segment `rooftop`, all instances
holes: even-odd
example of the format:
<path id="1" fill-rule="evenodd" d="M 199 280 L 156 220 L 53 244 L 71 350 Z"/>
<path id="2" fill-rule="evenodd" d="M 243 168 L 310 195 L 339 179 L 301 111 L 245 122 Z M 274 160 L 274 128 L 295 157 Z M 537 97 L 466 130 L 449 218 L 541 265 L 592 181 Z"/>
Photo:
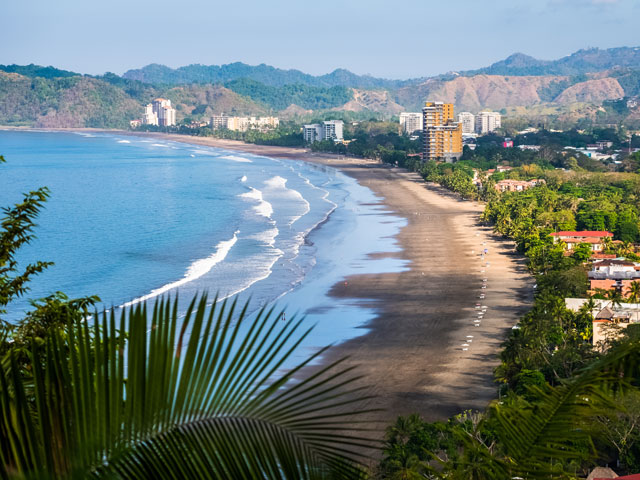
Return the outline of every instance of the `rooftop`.
<path id="1" fill-rule="evenodd" d="M 551 236 L 564 237 L 600 237 L 598 238 L 607 237 L 613 237 L 613 233 L 606 231 L 561 231 L 552 233 L 551 232 Z"/>

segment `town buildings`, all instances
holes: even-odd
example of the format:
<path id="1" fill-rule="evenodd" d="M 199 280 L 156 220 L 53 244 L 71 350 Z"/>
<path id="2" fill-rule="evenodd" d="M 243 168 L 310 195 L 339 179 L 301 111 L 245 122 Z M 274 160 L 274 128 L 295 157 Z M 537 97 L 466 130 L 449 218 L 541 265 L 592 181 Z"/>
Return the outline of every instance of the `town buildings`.
<path id="1" fill-rule="evenodd" d="M 462 112 L 458 114 L 458 121 L 462 126 L 462 134 L 475 134 L 475 117 L 472 113 L 466 112 Z"/>
<path id="2" fill-rule="evenodd" d="M 448 162 L 452 162 L 460 158 L 462 154 L 462 125 L 454 120 L 454 111 L 453 104 L 446 104 L 442 102 L 426 102 L 423 111 L 423 161 L 436 160 L 443 160 Z"/>
<path id="3" fill-rule="evenodd" d="M 604 249 L 606 237 L 612 239 L 613 233 L 605 231 L 560 231 L 551 233 L 555 243 L 562 241 L 565 243 L 567 250 L 573 250 L 578 245 L 582 243 L 589 243 L 593 252 L 602 252 Z"/>
<path id="4" fill-rule="evenodd" d="M 475 129 L 478 134 L 487 134 L 492 132 L 501 127 L 501 117 L 500 113 L 496 112 L 483 111 L 477 114 L 475 118 Z"/>
<path id="5" fill-rule="evenodd" d="M 142 119 L 142 124 L 149 125 L 158 125 L 158 118 L 157 114 L 153 111 L 153 105 L 151 104 L 146 104 Z"/>
<path id="6" fill-rule="evenodd" d="M 423 118 L 422 113 L 418 112 L 404 112 L 399 115 L 399 122 L 404 132 L 408 134 L 412 134 L 417 131 L 422 131 L 423 127 Z"/>
<path id="7" fill-rule="evenodd" d="M 303 126 L 303 138 L 306 143 L 311 143 L 324 140 L 332 140 L 336 142 L 344 141 L 343 130 L 344 121 L 338 120 L 331 120 L 329 121 L 323 121 L 322 124 L 308 124 Z"/>
<path id="8" fill-rule="evenodd" d="M 640 304 L 626 303 L 615 304 L 611 300 L 603 299 L 593 299 L 593 308 L 590 313 L 592 317 L 592 345 L 599 346 L 601 350 L 606 349 L 606 342 L 618 338 L 623 333 L 625 329 L 632 325 L 637 325 L 640 329 Z M 585 298 L 566 298 L 565 301 L 566 308 L 575 312 L 579 312 L 590 299 Z"/>
<path id="9" fill-rule="evenodd" d="M 536 179 L 528 181 L 508 179 L 498 181 L 495 185 L 495 189 L 502 193 L 507 191 L 512 192 L 523 191 L 536 186 L 540 184 L 545 183 L 545 179 Z M 499 168 L 498 171 L 502 171 Z"/>
<path id="10" fill-rule="evenodd" d="M 599 290 L 617 290 L 625 299 L 629 296 L 631 285 L 633 281 L 640 281 L 640 265 L 623 259 L 606 259 L 592 263 L 592 269 L 588 274 L 590 285 L 590 290 L 595 293 Z"/>
<path id="11" fill-rule="evenodd" d="M 223 113 L 223 114 L 211 116 L 210 125 L 213 130 L 223 128 L 234 131 L 246 132 L 248 130 L 257 130 L 264 131 L 276 128 L 279 126 L 279 117 L 246 117 L 228 116 Z"/>
<path id="12" fill-rule="evenodd" d="M 587 150 L 605 150 L 612 147 L 614 142 L 610 141 L 598 141 L 593 144 L 588 144 L 586 147 Z"/>

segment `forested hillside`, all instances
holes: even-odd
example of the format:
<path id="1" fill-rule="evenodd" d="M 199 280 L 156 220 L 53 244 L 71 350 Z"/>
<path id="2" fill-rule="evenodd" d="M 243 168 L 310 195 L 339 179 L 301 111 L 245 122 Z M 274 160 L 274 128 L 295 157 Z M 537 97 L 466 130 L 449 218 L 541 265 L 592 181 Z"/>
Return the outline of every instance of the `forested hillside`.
<path id="1" fill-rule="evenodd" d="M 333 87 L 338 86 L 358 88 L 396 88 L 409 82 L 407 81 L 381 79 L 366 75 L 358 75 L 344 69 L 337 69 L 328 74 L 317 76 L 306 74 L 298 70 L 286 70 L 263 64 L 255 66 L 248 65 L 240 62 L 223 65 L 190 65 L 174 69 L 158 64 L 151 64 L 139 69 L 130 70 L 122 74 L 124 78 L 155 84 L 219 83 L 223 83 L 240 79 L 250 79 L 270 86 L 279 87 L 287 85 L 303 85 L 317 87 Z"/>

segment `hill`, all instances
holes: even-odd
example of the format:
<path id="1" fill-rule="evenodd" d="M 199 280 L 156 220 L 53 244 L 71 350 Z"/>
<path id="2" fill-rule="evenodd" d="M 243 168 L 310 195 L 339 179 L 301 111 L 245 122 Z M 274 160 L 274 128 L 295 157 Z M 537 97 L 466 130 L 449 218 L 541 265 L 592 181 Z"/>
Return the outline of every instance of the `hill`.
<path id="1" fill-rule="evenodd" d="M 520 76 L 541 75 L 577 75 L 608 70 L 617 67 L 625 67 L 635 69 L 640 69 L 640 47 L 620 47 L 618 48 L 603 49 L 593 48 L 580 50 L 558 60 L 539 60 L 521 53 L 516 53 L 503 60 L 481 69 L 462 72 L 464 76 L 473 76 L 478 74 Z"/>
<path id="2" fill-rule="evenodd" d="M 97 128 L 127 128 L 130 120 L 140 117 L 144 104 L 159 96 L 170 99 L 176 107 L 178 119 L 193 116 L 209 116 L 214 113 L 226 112 L 241 115 L 266 113 L 264 107 L 221 86 L 203 85 L 190 85 L 158 89 L 140 85 L 115 77 L 97 78 L 85 76 L 78 76 L 55 78 L 28 77 L 20 74 L 0 71 L 0 125 L 24 125 L 48 128 L 92 127 Z"/>
<path id="3" fill-rule="evenodd" d="M 417 85 L 398 89 L 394 94 L 394 101 L 410 109 L 419 109 L 426 98 L 454 103 L 456 110 L 476 112 L 486 108 L 498 110 L 510 107 L 529 107 L 544 104 L 550 104 L 561 107 L 576 103 L 587 103 L 600 106 L 604 101 L 637 95 L 640 85 L 640 75 L 630 71 L 617 71 L 571 77 L 567 76 L 513 76 L 480 74 L 472 76 L 459 76 L 447 81 L 437 78 L 429 79 Z"/>
<path id="4" fill-rule="evenodd" d="M 10 65 L 0 65 L 0 71 L 8 73 L 15 73 L 32 78 L 38 77 L 45 78 L 56 78 L 78 76 L 81 74 L 65 70 L 58 69 L 52 66 L 45 67 L 39 65 L 31 64 L 23 66 L 14 64 Z"/>
<path id="5" fill-rule="evenodd" d="M 134 100 L 119 88 L 97 79 L 81 76 L 76 76 L 46 79 L 39 77 L 31 78 L 15 73 L 0 72 L 0 124 L 28 125 L 42 127 L 58 127 L 63 128 L 76 127 L 122 128 L 127 126 L 128 120 L 139 114 L 140 104 Z"/>
<path id="6" fill-rule="evenodd" d="M 194 64 L 174 69 L 158 64 L 151 64 L 141 68 L 127 71 L 123 74 L 123 78 L 140 81 L 146 83 L 171 85 L 197 83 L 206 83 L 221 84 L 240 79 L 250 79 L 268 86 L 279 87 L 287 85 L 302 85 L 316 87 L 333 87 L 337 86 L 359 88 L 396 88 L 408 82 L 376 78 L 368 75 L 357 75 L 345 69 L 337 69 L 328 74 L 317 76 L 310 75 L 294 69 L 286 70 L 262 64 L 255 66 L 249 65 L 239 62 L 223 65 L 207 65 Z"/>
<path id="7" fill-rule="evenodd" d="M 347 117 L 354 118 L 382 115 L 387 119 L 403 110 L 418 111 L 427 99 L 454 103 L 456 110 L 476 112 L 489 108 L 522 120 L 543 121 L 547 118 L 568 123 L 582 121 L 601 123 L 638 125 L 638 110 L 627 106 L 627 99 L 640 97 L 640 48 L 622 47 L 611 49 L 585 49 L 558 60 L 541 60 L 519 53 L 483 69 L 403 81 L 382 79 L 338 69 L 326 75 L 314 76 L 295 70 L 285 70 L 266 65 L 251 66 L 240 62 L 219 66 L 191 65 L 175 69 L 155 64 L 129 71 L 122 76 L 110 73 L 100 76 L 88 76 L 50 66 L 26 65 L 0 65 L 0 123 L 60 127 L 126 127 L 129 120 L 140 117 L 144 105 L 159 96 L 171 99 L 176 106 L 178 119 L 203 119 L 215 113 L 246 115 L 278 114 L 285 118 L 308 118 L 321 111 L 348 112 Z"/>

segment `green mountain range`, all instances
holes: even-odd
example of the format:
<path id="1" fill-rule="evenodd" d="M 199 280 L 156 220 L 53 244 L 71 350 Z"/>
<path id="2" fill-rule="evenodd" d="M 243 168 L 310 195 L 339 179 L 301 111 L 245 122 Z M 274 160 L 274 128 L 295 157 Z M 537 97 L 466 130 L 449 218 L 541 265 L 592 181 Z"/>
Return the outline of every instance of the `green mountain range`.
<path id="1" fill-rule="evenodd" d="M 339 69 L 325 75 L 315 76 L 296 70 L 286 70 L 264 65 L 252 66 L 240 63 L 217 66 L 191 65 L 175 69 L 155 64 L 127 72 L 121 76 L 110 73 L 100 76 L 90 76 L 55 68 L 35 65 L 0 65 L 0 124 L 48 127 L 85 127 L 122 128 L 141 115 L 143 105 L 160 96 L 170 99 L 176 107 L 178 120 L 205 118 L 215 113 L 246 115 L 277 114 L 285 118 L 296 117 L 300 120 L 326 115 L 321 112 L 353 112 L 366 118 L 376 115 L 390 116 L 406 110 L 418 111 L 426 99 L 453 102 L 457 111 L 466 110 L 473 112 L 488 108 L 501 111 L 509 117 L 532 121 L 557 122 L 562 125 L 583 122 L 609 125 L 623 123 L 640 129 L 640 112 L 634 100 L 640 95 L 640 48 L 622 47 L 603 50 L 597 49 L 581 50 L 558 60 L 540 60 L 518 53 L 485 68 L 471 71 L 453 72 L 433 77 L 407 80 L 386 80 Z"/>

